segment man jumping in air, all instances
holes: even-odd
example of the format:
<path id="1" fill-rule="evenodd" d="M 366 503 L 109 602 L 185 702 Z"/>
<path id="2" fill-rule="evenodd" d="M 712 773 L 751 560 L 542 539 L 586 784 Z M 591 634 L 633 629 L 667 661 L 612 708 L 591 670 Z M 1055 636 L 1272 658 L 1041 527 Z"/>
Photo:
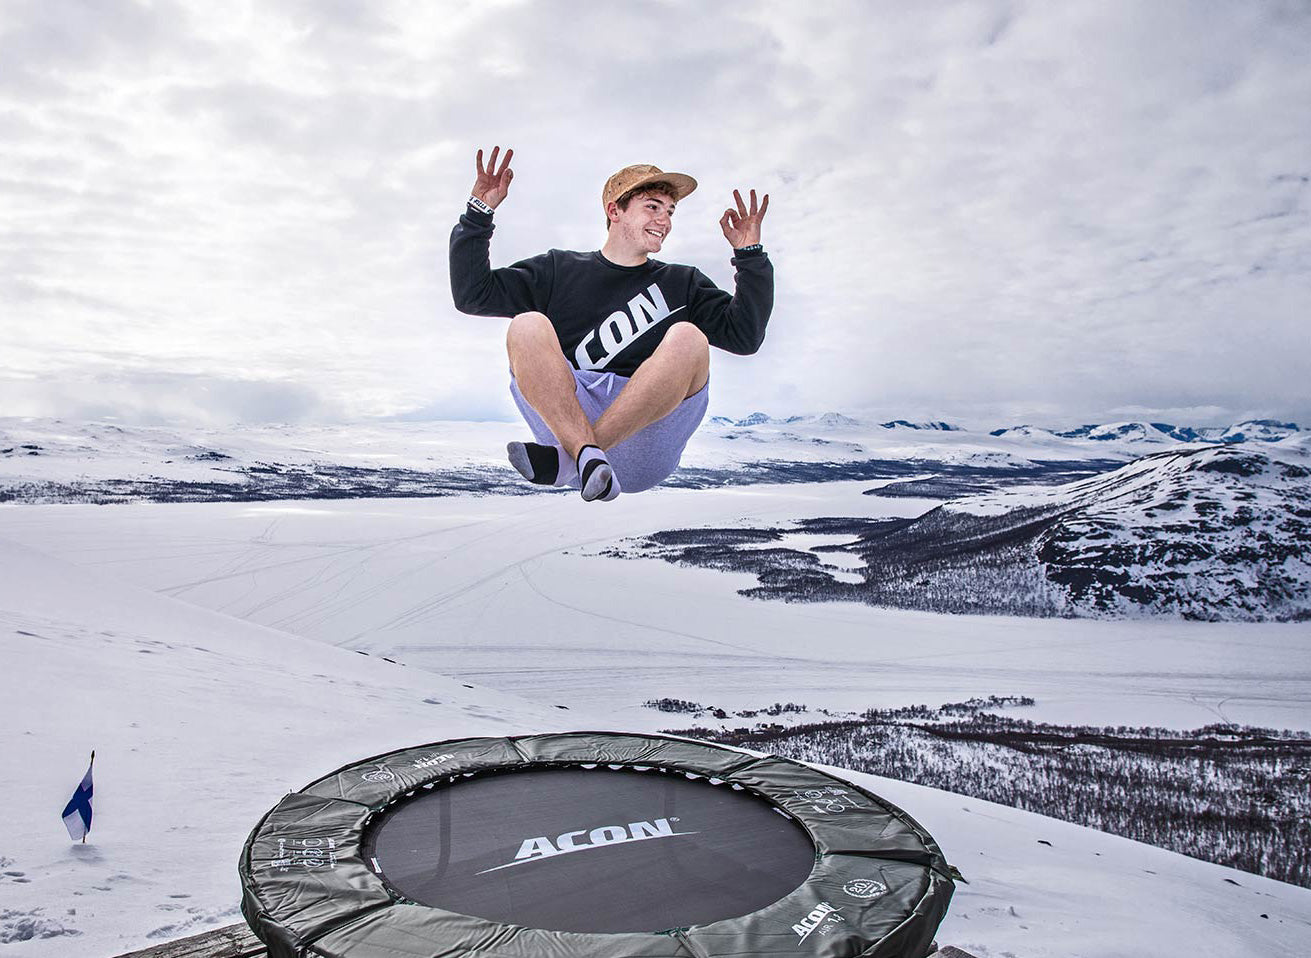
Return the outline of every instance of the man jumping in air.
<path id="1" fill-rule="evenodd" d="M 709 345 L 744 355 L 755 353 L 762 343 L 773 302 L 773 268 L 759 241 L 769 198 L 750 191 L 749 209 L 738 190 L 718 223 L 734 251 L 736 295 L 729 295 L 696 268 L 651 260 L 670 233 L 676 204 L 696 189 L 695 179 L 647 165 L 628 166 L 611 176 L 601 192 L 608 236 L 601 250 L 589 252 L 550 251 L 497 270 L 489 266 L 494 211 L 507 196 L 513 176 L 508 149 L 498 170 L 496 146 L 485 167 L 481 149 L 476 156 L 477 176 L 467 208 L 450 236 L 450 275 L 455 306 L 465 314 L 512 317 L 507 336 L 512 395 L 536 441 L 511 443 L 506 447 L 511 464 L 532 483 L 579 487 L 584 501 L 611 501 L 622 491 L 643 492 L 671 475 L 708 405 Z"/>

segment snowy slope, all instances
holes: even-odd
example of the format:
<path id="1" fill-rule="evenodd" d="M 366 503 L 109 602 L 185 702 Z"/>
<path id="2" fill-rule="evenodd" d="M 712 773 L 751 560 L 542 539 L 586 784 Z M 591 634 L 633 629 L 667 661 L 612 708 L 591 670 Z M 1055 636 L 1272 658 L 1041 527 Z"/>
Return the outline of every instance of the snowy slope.
<path id="1" fill-rule="evenodd" d="M 1260 878 L 1090 829 L 988 802 L 860 773 L 828 769 L 867 787 L 907 810 L 932 833 L 969 883 L 958 885 L 937 941 L 956 945 L 981 958 L 1233 958 L 1265 958 L 1306 955 L 1311 941 L 1311 890 Z"/>
<path id="2" fill-rule="evenodd" d="M 502 734 L 597 723 L 594 715 L 537 709 L 508 697 L 194 609 L 6 543 L 0 549 L 7 670 L 0 738 L 10 766 L 24 770 L 0 798 L 0 814 L 12 825 L 4 842 L 0 953 L 26 956 L 104 956 L 237 920 L 236 858 L 247 831 L 281 793 L 345 762 L 394 747 L 468 734 Z M 1110 958 L 1145 953 L 1146 943 L 1161 942 L 1195 958 L 1257 958 L 1294 953 L 1311 932 L 1311 891 L 1264 880 L 1014 809 L 859 774 L 835 769 L 904 807 L 931 830 L 971 883 L 961 886 L 938 939 L 963 945 L 982 958 Z M 87 845 L 70 845 L 57 816 L 92 744 L 98 748 L 95 828 Z"/>
<path id="3" fill-rule="evenodd" d="M 507 695 L 232 619 L 109 579 L 0 539 L 0 642 L 6 667 L 0 680 L 0 751 L 11 774 L 0 796 L 0 819 L 7 823 L 0 850 L 0 954 L 103 956 L 238 920 L 236 862 L 245 835 L 280 795 L 349 760 L 405 745 L 468 734 L 507 734 L 594 724 L 598 717 L 532 705 Z M 58 818 L 95 747 L 95 822 L 87 845 L 70 844 Z"/>
<path id="4" fill-rule="evenodd" d="M 0 850 L 3 861 L 0 954 L 101 956 L 237 920 L 236 858 L 247 831 L 280 794 L 344 763 L 391 748 L 462 735 L 607 725 L 586 709 L 598 699 L 578 694 L 567 713 L 447 679 L 195 608 L 7 542 L 0 546 L 0 627 L 8 666 L 0 709 L 0 743 L 11 767 L 23 769 L 0 799 L 0 813 L 12 826 Z M 896 782 L 869 780 L 869 784 L 929 826 L 967 877 L 940 936 L 987 958 L 1010 954 L 1099 958 L 1141 953 L 1143 942 L 1167 940 L 1186 954 L 1262 958 L 1305 941 L 1311 926 L 1311 893 L 1018 811 Z M 57 813 L 81 774 L 88 747 L 97 747 L 97 820 L 88 845 L 69 845 Z M 687 583 L 710 580 L 694 570 L 669 570 L 683 575 L 678 594 L 701 609 L 702 625 L 733 623 L 733 613 Z M 573 557 L 554 576 L 538 566 L 535 587 L 556 590 L 595 558 Z M 202 507 L 141 506 L 103 509 L 102 515 L 155 512 L 164 520 Z M 640 665 L 675 677 L 685 670 L 687 649 Z M 87 506 L 8 511 L 7 520 L 26 514 L 87 516 Z M 553 614 L 577 634 L 595 617 L 558 608 Z M 531 532 L 537 549 L 553 547 L 558 529 L 547 523 Z M 703 677 L 721 689 L 733 666 L 719 666 Z M 507 671 L 527 662 L 516 652 L 501 650 Z M 801 663 L 781 646 L 776 671 Z M 661 506 L 698 500 L 674 493 Z M 199 541 L 179 528 L 178 544 Z M 659 624 L 654 605 L 640 614 Z M 501 643 L 515 636 L 495 630 Z M 633 656 L 616 649 L 616 662 Z"/>
<path id="5" fill-rule="evenodd" d="M 361 649 L 528 697 L 542 704 L 586 700 L 615 713 L 628 727 L 667 728 L 668 718 L 641 705 L 665 695 L 735 709 L 759 709 L 779 700 L 844 710 L 951 702 L 993 694 L 1028 695 L 1039 701 L 1028 717 L 1057 723 L 1154 725 L 1187 729 L 1217 721 L 1311 729 L 1311 623 L 1215 623 L 948 616 L 840 602 L 808 604 L 757 601 L 737 593 L 756 583 L 753 575 L 678 566 L 652 559 L 613 561 L 608 555 L 628 538 L 676 526 L 778 526 L 811 516 L 913 517 L 936 503 L 862 495 L 868 483 L 731 486 L 711 491 L 657 490 L 590 510 L 575 496 L 485 496 L 411 500 L 96 506 L 60 505 L 0 508 L 6 537 L 213 610 L 350 649 Z"/>

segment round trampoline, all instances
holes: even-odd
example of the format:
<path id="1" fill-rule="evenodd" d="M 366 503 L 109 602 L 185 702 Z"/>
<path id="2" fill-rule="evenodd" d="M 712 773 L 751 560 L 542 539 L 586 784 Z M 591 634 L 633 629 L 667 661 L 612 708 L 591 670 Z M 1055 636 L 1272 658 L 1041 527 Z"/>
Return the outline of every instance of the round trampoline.
<path id="1" fill-rule="evenodd" d="M 614 958 L 618 956 L 684 958 L 786 954 L 921 958 L 953 893 L 952 872 L 932 838 L 902 810 L 851 784 L 796 763 L 671 737 L 589 732 L 451 741 L 390 753 L 347 766 L 287 796 L 263 818 L 246 843 L 240 863 L 243 914 L 274 958 L 306 956 L 488 958 Z"/>

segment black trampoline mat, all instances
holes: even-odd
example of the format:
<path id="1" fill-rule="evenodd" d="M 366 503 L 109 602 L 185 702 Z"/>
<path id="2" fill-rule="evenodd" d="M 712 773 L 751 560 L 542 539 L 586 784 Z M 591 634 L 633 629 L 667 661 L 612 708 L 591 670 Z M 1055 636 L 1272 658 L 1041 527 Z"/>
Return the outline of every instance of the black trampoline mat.
<path id="1" fill-rule="evenodd" d="M 658 931 L 746 915 L 779 900 L 804 882 L 814 866 L 815 849 L 805 829 L 750 792 L 674 773 L 600 767 L 527 770 L 483 776 L 441 785 L 388 808 L 368 830 L 365 855 L 396 892 L 419 903 L 485 919 L 552 930 L 597 933 Z"/>

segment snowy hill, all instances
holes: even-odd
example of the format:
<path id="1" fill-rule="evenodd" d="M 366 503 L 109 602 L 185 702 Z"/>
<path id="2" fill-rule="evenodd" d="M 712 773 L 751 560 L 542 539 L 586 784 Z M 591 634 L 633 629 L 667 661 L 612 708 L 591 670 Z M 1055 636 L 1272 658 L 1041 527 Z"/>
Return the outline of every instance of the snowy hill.
<path id="1" fill-rule="evenodd" d="M 1311 615 L 1311 570 L 1306 549 L 1311 542 L 1311 461 L 1301 449 L 1277 445 L 1188 449 L 1154 454 L 1100 477 L 1050 489 L 1005 492 L 952 502 L 944 508 L 947 513 L 990 517 L 1013 528 L 1027 523 L 1043 526 L 1032 544 L 1048 582 L 1059 588 L 1070 611 L 1086 614 L 1155 612 L 1201 619 L 1294 619 Z"/>
<path id="2" fill-rule="evenodd" d="M 1174 428 L 1164 424 L 1150 424 L 1138 422 L 1124 422 L 1120 423 L 1085 425 L 1076 429 L 1054 433 L 1063 438 L 1103 441 L 1123 440 L 1154 443 L 1163 443 L 1170 439 L 1181 441 L 1192 441 L 1181 434 L 1175 434 Z"/>
<path id="3" fill-rule="evenodd" d="M 1244 422 L 1230 427 L 1222 432 L 1215 438 L 1222 442 L 1241 442 L 1250 441 L 1277 442 L 1298 434 L 1300 430 L 1296 424 L 1280 422 L 1273 420 L 1254 420 Z M 1200 430 L 1204 438 L 1211 438 L 1208 430 Z"/>
<path id="4" fill-rule="evenodd" d="M 257 818 L 286 791 L 349 759 L 446 736 L 513 733 L 594 723 L 598 717 L 537 706 L 508 695 L 223 616 L 131 586 L 0 540 L 0 632 L 6 666 L 0 709 L 0 751 L 15 774 L 0 799 L 0 817 L 9 825 L 0 846 L 0 955 L 102 956 L 238 920 L 235 858 Z M 88 844 L 71 846 L 57 816 L 96 748 L 96 817 Z"/>
<path id="5" fill-rule="evenodd" d="M 639 539 L 631 554 L 754 574 L 758 583 L 743 594 L 794 601 L 847 601 L 936 612 L 1093 617 L 1163 615 L 1214 621 L 1289 621 L 1311 617 L 1311 457 L 1306 443 L 1296 436 L 1279 442 L 1176 447 L 1093 477 L 1057 485 L 1009 483 L 999 491 L 977 482 L 977 475 L 943 471 L 866 490 L 875 497 L 922 497 L 950 500 L 911 518 L 878 520 L 835 514 L 803 520 L 794 527 L 673 529 Z M 788 540 L 820 533 L 836 538 L 814 551 L 788 547 Z"/>
<path id="6" fill-rule="evenodd" d="M 186 605 L 12 544 L 0 542 L 6 686 L 0 705 L 0 744 L 11 766 L 23 770 L 0 795 L 0 813 L 11 826 L 0 848 L 4 905 L 0 913 L 0 955 L 99 957 L 238 921 L 236 856 L 249 829 L 282 794 L 347 761 L 397 747 L 471 734 L 502 734 L 605 724 L 576 701 L 566 713 L 371 656 L 362 656 Z M 938 940 L 963 945 L 982 958 L 1013 953 L 1039 958 L 1113 958 L 1138 952 L 1144 941 L 1167 940 L 1183 954 L 1229 958 L 1294 952 L 1311 926 L 1311 892 L 1007 807 L 833 768 L 903 806 L 928 827 L 971 882 L 959 888 Z M 57 817 L 93 746 L 97 748 L 95 825 L 87 845 L 70 845 Z"/>

